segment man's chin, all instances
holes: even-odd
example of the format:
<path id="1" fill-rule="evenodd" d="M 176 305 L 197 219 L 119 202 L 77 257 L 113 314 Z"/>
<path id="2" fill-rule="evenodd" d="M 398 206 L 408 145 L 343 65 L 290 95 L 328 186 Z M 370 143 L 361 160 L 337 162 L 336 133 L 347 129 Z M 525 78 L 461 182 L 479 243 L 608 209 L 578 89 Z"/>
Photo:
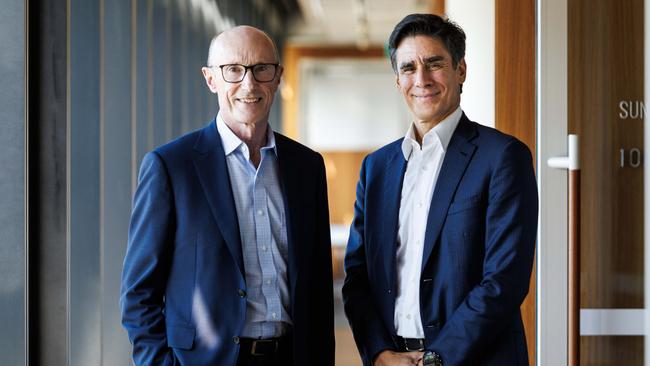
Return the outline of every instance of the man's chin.
<path id="1" fill-rule="evenodd" d="M 255 124 L 259 123 L 264 120 L 265 120 L 264 114 L 262 113 L 235 113 L 234 116 L 236 120 L 240 123 L 249 124 Z"/>

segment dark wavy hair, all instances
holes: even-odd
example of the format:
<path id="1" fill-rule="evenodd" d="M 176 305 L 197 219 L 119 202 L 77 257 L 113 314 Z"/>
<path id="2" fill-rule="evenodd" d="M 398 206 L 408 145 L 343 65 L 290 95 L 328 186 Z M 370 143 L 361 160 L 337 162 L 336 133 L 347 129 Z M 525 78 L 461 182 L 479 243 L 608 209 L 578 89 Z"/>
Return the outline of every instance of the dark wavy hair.
<path id="1" fill-rule="evenodd" d="M 433 14 L 409 14 L 396 25 L 389 38 L 388 47 L 392 68 L 397 73 L 396 56 L 396 49 L 404 38 L 420 35 L 424 35 L 439 39 L 445 46 L 452 58 L 453 67 L 456 68 L 458 64 L 465 54 L 465 43 L 466 37 L 464 31 L 455 23 L 449 20 Z"/>

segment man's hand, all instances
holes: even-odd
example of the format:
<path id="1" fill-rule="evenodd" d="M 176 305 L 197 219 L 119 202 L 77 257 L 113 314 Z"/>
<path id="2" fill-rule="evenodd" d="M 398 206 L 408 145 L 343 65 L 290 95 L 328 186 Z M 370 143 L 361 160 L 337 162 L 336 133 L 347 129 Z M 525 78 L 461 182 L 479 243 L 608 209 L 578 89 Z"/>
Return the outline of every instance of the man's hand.
<path id="1" fill-rule="evenodd" d="M 374 362 L 374 366 L 411 366 L 422 365 L 423 352 L 396 352 L 389 350 L 384 350 L 377 356 Z"/>

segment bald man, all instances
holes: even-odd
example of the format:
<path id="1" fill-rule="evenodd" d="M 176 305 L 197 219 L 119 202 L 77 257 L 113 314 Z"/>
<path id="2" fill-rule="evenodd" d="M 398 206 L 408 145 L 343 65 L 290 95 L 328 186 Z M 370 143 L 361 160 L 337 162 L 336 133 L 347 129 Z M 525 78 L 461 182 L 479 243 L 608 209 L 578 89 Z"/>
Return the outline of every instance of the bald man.
<path id="1" fill-rule="evenodd" d="M 243 366 L 334 365 L 332 268 L 326 181 L 323 160 L 319 154 L 272 130 L 268 122 L 269 112 L 283 72 L 276 46 L 265 32 L 243 25 L 220 34 L 211 42 L 207 65 L 202 72 L 209 90 L 218 95 L 219 113 L 208 125 L 157 148 L 144 157 L 134 198 L 128 246 L 123 269 L 121 297 L 122 321 L 133 345 L 133 358 L 136 365 L 192 365 Z"/>

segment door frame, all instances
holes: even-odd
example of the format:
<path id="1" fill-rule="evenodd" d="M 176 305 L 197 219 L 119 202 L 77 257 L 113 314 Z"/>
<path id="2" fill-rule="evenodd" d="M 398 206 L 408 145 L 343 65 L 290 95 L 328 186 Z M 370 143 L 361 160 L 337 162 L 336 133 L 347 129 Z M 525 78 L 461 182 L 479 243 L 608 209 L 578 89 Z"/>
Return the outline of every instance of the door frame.
<path id="1" fill-rule="evenodd" d="M 647 310 L 650 306 L 650 276 L 647 269 L 650 268 L 650 229 L 650 189 L 650 170 L 644 163 L 643 178 L 643 212 L 644 216 L 643 220 L 644 234 L 643 243 L 644 255 L 644 292 L 645 296 L 644 307 Z M 650 0 L 645 0 L 643 5 L 644 43 L 644 85 L 644 90 L 643 97 L 646 108 L 650 105 L 650 65 L 648 61 L 650 61 L 650 21 Z M 644 162 L 650 162 L 650 126 L 648 126 L 649 117 L 645 114 L 643 124 L 643 148 Z M 644 341 L 644 362 L 645 366 L 650 366 L 650 355 L 647 354 L 650 349 L 650 337 L 646 336 Z M 650 327 L 650 317 L 646 313 L 644 328 L 647 336 Z"/>
<path id="2" fill-rule="evenodd" d="M 537 365 L 552 366 L 567 364 L 567 322 L 568 318 L 567 305 L 567 252 L 568 228 L 567 213 L 568 208 L 567 171 L 549 168 L 546 163 L 550 157 L 567 155 L 568 114 L 567 31 L 567 0 L 536 0 L 537 25 L 536 34 L 536 76 L 537 96 L 536 100 L 537 122 L 537 174 L 540 204 L 537 257 Z"/>

